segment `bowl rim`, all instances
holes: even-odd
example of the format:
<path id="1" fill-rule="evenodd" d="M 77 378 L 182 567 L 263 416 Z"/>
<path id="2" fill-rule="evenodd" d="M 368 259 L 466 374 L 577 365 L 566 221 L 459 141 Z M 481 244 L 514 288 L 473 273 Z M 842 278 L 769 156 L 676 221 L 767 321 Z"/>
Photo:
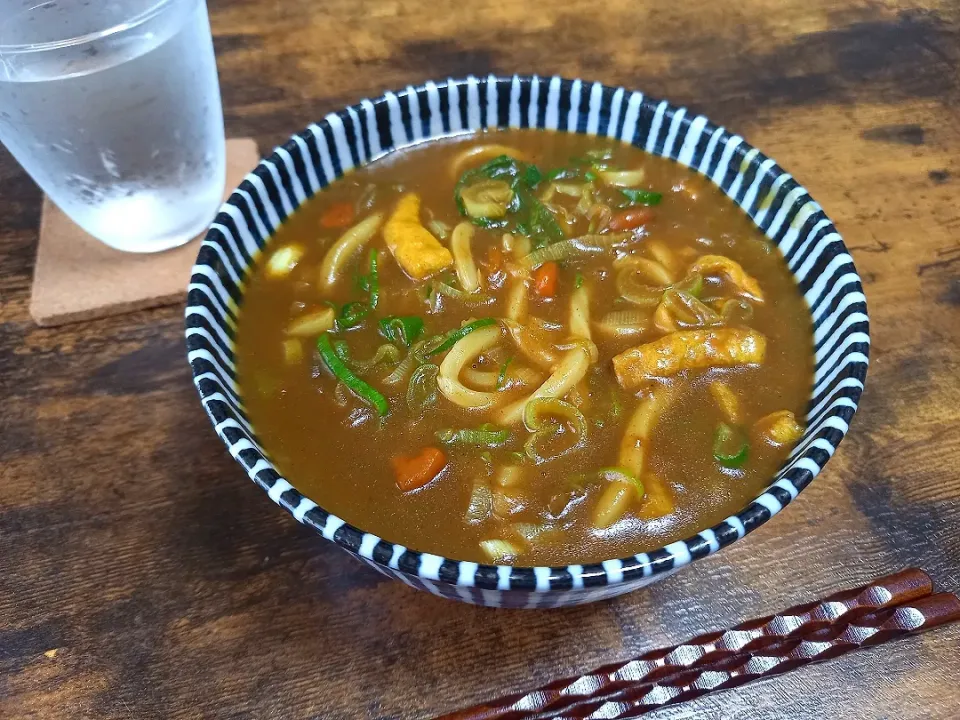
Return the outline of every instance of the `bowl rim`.
<path id="1" fill-rule="evenodd" d="M 294 518 L 383 572 L 401 579 L 417 578 L 439 594 L 437 586 L 540 593 L 627 584 L 671 572 L 741 539 L 782 510 L 817 476 L 846 434 L 863 391 L 869 359 L 869 319 L 861 279 L 837 229 L 808 192 L 772 160 L 738 136 L 681 106 L 622 87 L 555 76 L 489 76 L 430 81 L 379 95 L 331 113 L 291 137 L 261 162 L 228 197 L 203 239 L 189 286 L 185 315 L 187 356 L 201 401 L 223 443 L 252 480 Z M 414 550 L 354 527 L 305 496 L 277 472 L 247 421 L 232 371 L 234 334 L 246 275 L 279 224 L 304 202 L 357 165 L 366 165 L 402 147 L 455 134 L 508 127 L 529 127 L 587 134 L 619 140 L 685 165 L 721 189 L 777 247 L 785 259 L 811 313 L 815 366 L 803 437 L 764 491 L 731 516 L 686 538 L 645 553 L 593 563 L 558 566 L 487 565 Z"/>

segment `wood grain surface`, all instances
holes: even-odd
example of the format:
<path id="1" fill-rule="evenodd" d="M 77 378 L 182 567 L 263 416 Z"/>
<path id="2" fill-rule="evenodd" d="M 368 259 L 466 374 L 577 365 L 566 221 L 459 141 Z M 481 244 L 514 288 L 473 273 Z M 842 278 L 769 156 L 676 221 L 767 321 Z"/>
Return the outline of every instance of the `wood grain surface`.
<path id="1" fill-rule="evenodd" d="M 168 308 L 56 329 L 35 328 L 27 313 L 41 195 L 6 152 L 0 153 L 0 717 L 5 719 L 304 718 L 422 718 L 585 670 L 855 585 L 910 564 L 924 567 L 944 590 L 960 589 L 960 5 L 954 0 L 911 6 L 881 1 L 763 0 L 711 4 L 578 0 L 542 7 L 510 0 L 371 2 L 355 0 L 210 0 L 228 135 L 256 137 L 264 153 L 290 133 L 349 101 L 424 79 L 491 71 L 555 73 L 622 84 L 690 106 L 742 134 L 793 173 L 823 205 L 845 236 L 865 281 L 874 340 L 867 391 L 850 435 L 820 478 L 786 511 L 747 539 L 650 588 L 613 601 L 557 612 L 483 610 L 421 594 L 368 570 L 278 510 L 229 458 L 200 407 L 185 359 L 181 308 Z M 662 718 L 951 718 L 960 716 L 960 627 L 953 627 L 661 711 Z"/>

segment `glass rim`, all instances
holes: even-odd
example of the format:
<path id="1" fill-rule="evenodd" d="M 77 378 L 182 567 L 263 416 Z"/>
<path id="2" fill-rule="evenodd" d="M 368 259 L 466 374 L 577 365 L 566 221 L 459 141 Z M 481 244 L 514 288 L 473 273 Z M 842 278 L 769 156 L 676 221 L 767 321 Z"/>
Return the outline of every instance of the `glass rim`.
<path id="1" fill-rule="evenodd" d="M 179 1 L 177 0 L 156 0 L 151 6 L 128 19 L 104 29 L 65 39 L 33 43 L 4 44 L 0 42 L 0 56 L 41 52 L 70 48 L 115 35 L 137 27 L 155 17 L 165 10 L 169 6 Z"/>

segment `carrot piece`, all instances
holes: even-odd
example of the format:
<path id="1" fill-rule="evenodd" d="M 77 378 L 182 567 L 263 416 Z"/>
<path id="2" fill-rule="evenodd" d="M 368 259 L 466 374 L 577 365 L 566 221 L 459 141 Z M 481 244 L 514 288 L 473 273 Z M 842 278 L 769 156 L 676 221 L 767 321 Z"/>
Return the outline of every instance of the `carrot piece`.
<path id="1" fill-rule="evenodd" d="M 622 231 L 634 229 L 642 226 L 654 218 L 654 211 L 647 208 L 629 208 L 615 214 L 611 219 L 609 224 L 609 228 L 614 231 Z"/>
<path id="2" fill-rule="evenodd" d="M 350 224 L 353 220 L 355 215 L 353 203 L 345 202 L 340 202 L 330 205 L 322 215 L 319 222 L 321 227 L 330 229 L 344 227 Z"/>
<path id="3" fill-rule="evenodd" d="M 535 294 L 541 297 L 552 297 L 556 294 L 558 282 L 558 266 L 556 262 L 546 262 L 537 269 L 533 275 L 533 286 Z"/>
<path id="4" fill-rule="evenodd" d="M 426 447 L 417 454 L 412 456 L 395 456 L 391 461 L 396 477 L 396 483 L 401 491 L 408 492 L 422 487 L 437 477 L 445 467 L 447 460 L 445 454 L 436 447 Z"/>

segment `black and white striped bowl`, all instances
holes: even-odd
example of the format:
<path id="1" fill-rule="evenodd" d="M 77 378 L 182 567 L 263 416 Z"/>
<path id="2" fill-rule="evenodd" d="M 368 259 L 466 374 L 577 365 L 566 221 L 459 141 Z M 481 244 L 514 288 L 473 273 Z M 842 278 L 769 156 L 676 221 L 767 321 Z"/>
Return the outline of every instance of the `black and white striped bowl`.
<path id="1" fill-rule="evenodd" d="M 787 172 L 741 138 L 689 111 L 626 89 L 558 78 L 491 77 L 427 83 L 334 112 L 297 134 L 258 165 L 229 197 L 204 238 L 189 286 L 185 321 L 188 357 L 201 400 L 223 442 L 255 483 L 294 517 L 382 573 L 434 594 L 488 606 L 543 608 L 591 602 L 642 587 L 743 537 L 782 510 L 820 471 L 846 433 L 864 387 L 869 351 L 869 324 L 861 280 L 835 226 L 808 193 Z M 310 197 L 354 167 L 375 160 L 398 147 L 449 134 L 504 127 L 544 128 L 616 138 L 694 169 L 720 187 L 781 250 L 811 310 L 815 337 L 815 382 L 808 408 L 806 434 L 764 492 L 724 522 L 657 550 L 595 564 L 554 567 L 485 566 L 419 552 L 355 528 L 306 497 L 278 473 L 260 446 L 246 416 L 235 380 L 233 342 L 246 279 L 277 227 Z"/>

